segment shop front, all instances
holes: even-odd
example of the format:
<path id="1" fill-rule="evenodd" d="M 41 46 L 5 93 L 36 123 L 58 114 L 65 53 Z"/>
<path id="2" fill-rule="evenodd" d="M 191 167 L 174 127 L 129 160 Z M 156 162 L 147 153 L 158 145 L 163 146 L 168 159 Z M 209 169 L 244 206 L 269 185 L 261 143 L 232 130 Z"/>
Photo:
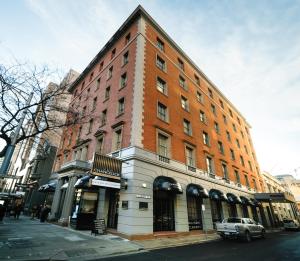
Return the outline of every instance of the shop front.
<path id="1" fill-rule="evenodd" d="M 213 225 L 215 229 L 215 223 L 220 222 L 222 221 L 224 217 L 222 207 L 222 201 L 228 202 L 227 201 L 228 199 L 224 193 L 216 189 L 211 189 L 209 192 L 210 201 L 211 205 L 211 210 Z"/>
<path id="2" fill-rule="evenodd" d="M 238 217 L 237 209 L 237 205 L 242 203 L 240 198 L 237 196 L 231 193 L 227 193 L 227 197 L 228 201 L 227 205 L 228 207 L 228 216 L 231 217 Z"/>
<path id="3" fill-rule="evenodd" d="M 250 217 L 249 215 L 248 206 L 251 206 L 252 205 L 249 199 L 243 196 L 240 196 L 240 197 L 242 204 L 241 203 L 243 216 L 244 218 L 248 218 Z"/>

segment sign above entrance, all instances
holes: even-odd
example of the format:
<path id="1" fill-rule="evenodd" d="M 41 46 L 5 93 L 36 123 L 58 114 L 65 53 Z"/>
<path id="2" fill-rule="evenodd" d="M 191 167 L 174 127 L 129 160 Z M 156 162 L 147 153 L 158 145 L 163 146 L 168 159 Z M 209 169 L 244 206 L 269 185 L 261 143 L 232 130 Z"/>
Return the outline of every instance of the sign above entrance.
<path id="1" fill-rule="evenodd" d="M 93 175 L 110 178 L 119 180 L 121 179 L 122 161 L 115 158 L 113 158 L 103 155 L 95 153 L 94 155 L 94 159 L 91 171 Z"/>
<path id="2" fill-rule="evenodd" d="M 92 179 L 92 185 L 96 186 L 107 187 L 113 188 L 120 189 L 121 185 L 120 183 L 107 181 L 101 180 Z"/>

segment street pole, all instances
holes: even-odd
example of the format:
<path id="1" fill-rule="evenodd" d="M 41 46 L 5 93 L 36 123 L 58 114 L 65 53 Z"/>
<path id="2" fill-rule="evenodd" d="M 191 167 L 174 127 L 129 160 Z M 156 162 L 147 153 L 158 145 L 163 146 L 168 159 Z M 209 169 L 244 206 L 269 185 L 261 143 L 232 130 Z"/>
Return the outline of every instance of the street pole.
<path id="1" fill-rule="evenodd" d="M 4 177 L 7 173 L 12 156 L 15 149 L 15 145 L 20 131 L 24 121 L 27 111 L 27 109 L 25 109 L 24 111 L 23 109 L 22 115 L 17 127 L 16 131 L 15 131 L 13 139 L 11 143 L 8 147 L 5 154 L 3 162 L 0 169 L 0 178 L 2 174 Z M 26 102 L 25 107 L 29 106 L 30 103 L 33 96 L 33 92 L 31 92 Z M 13 180 L 12 182 L 14 182 Z"/>

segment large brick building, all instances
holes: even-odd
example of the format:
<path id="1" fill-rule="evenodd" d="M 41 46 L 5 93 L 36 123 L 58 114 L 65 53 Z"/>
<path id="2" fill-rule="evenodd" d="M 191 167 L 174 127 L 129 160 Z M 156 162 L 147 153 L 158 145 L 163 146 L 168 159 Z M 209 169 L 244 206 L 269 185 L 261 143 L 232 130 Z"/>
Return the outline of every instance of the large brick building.
<path id="1" fill-rule="evenodd" d="M 187 232 L 194 229 L 205 230 L 213 229 L 213 224 L 228 216 L 239 215 L 249 216 L 261 221 L 260 210 L 252 194 L 261 191 L 263 187 L 247 121 L 234 106 L 140 5 L 131 15 L 90 63 L 70 88 L 73 95 L 71 106 L 78 111 L 83 119 L 82 123 L 64 130 L 62 141 L 57 157 L 55 170 L 60 178 L 55 194 L 51 215 L 63 222 L 68 222 L 69 218 L 74 219 L 104 218 L 108 227 L 115 228 L 120 232 L 132 236 L 152 234 L 157 231 L 166 231 Z M 122 160 L 122 179 L 126 179 L 128 185 L 119 189 L 93 185 L 77 186 L 90 170 L 95 152 L 114 156 Z"/>

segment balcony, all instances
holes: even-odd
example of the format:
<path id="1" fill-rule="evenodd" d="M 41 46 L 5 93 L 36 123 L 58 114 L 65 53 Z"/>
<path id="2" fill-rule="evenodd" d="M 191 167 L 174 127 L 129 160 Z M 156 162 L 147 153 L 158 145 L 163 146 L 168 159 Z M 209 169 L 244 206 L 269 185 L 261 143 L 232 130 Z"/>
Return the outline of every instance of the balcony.
<path id="1" fill-rule="evenodd" d="M 170 159 L 161 155 L 158 155 L 159 162 L 160 161 L 161 161 L 165 163 L 169 163 L 168 164 L 170 163 Z"/>
<path id="2" fill-rule="evenodd" d="M 196 172 L 196 168 L 192 166 L 188 165 L 187 164 L 187 168 L 189 171 Z"/>
<path id="3" fill-rule="evenodd" d="M 66 170 L 73 169 L 90 170 L 91 168 L 91 164 L 89 162 L 80 160 L 71 160 L 73 161 L 69 161 L 65 163 L 61 166 L 61 168 L 59 172 L 65 171 Z"/>

